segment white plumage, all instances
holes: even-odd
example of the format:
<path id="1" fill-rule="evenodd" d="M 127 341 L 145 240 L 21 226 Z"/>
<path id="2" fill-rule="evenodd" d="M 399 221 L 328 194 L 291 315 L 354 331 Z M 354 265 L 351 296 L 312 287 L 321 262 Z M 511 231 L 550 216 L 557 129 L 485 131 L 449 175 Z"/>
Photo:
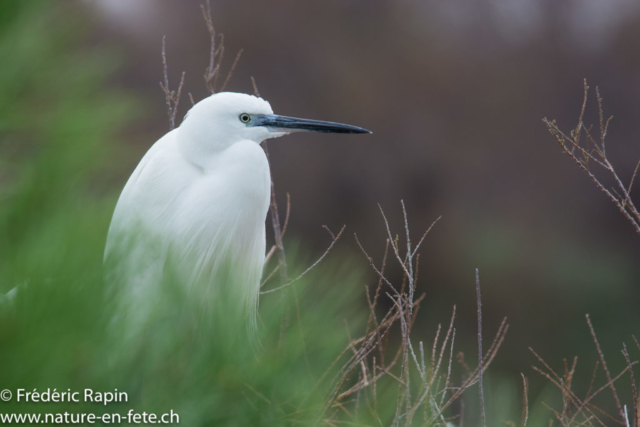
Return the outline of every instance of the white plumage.
<path id="1" fill-rule="evenodd" d="M 123 281 L 131 296 L 146 299 L 162 279 L 169 259 L 176 261 L 181 282 L 194 289 L 205 304 L 217 295 L 224 286 L 233 286 L 249 318 L 249 323 L 255 327 L 260 282 L 266 251 L 265 222 L 270 200 L 270 173 L 268 161 L 260 145 L 265 139 L 278 137 L 297 130 L 349 133 L 363 133 L 368 131 L 352 126 L 279 116 L 274 115 L 269 103 L 261 98 L 237 93 L 219 93 L 202 100 L 191 109 L 180 126 L 157 141 L 145 155 L 129 179 L 118 201 L 109 231 L 105 254 L 105 260 L 118 253 L 113 278 Z M 215 283 L 222 267 L 231 269 L 233 284 Z"/>

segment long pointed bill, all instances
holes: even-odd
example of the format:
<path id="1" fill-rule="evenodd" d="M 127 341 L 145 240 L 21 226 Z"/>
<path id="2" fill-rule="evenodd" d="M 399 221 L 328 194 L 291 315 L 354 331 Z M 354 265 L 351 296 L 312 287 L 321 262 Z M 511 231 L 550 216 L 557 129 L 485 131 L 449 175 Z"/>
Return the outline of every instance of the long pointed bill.
<path id="1" fill-rule="evenodd" d="M 254 126 L 263 126 L 269 128 L 270 131 L 291 133 L 289 132 L 301 131 L 331 133 L 360 134 L 365 133 L 372 133 L 369 130 L 355 126 L 332 122 L 298 118 L 276 115 L 254 115 Z"/>

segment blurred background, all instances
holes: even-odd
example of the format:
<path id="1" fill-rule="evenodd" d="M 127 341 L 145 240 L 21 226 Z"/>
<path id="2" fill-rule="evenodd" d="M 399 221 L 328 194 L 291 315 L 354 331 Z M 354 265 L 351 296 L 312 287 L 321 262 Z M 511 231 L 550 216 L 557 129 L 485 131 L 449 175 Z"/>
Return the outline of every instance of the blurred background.
<path id="1" fill-rule="evenodd" d="M 417 327 L 432 336 L 438 322 L 447 322 L 453 304 L 458 304 L 458 339 L 472 345 L 476 331 L 474 269 L 481 269 L 486 335 L 493 334 L 503 316 L 509 316 L 510 331 L 496 362 L 498 375 L 514 376 L 524 371 L 538 392 L 542 386 L 529 367 L 533 362 L 529 345 L 560 368 L 562 358 L 580 355 L 579 369 L 588 378 L 597 357 L 583 315 L 589 313 L 613 366 L 622 366 L 621 343 L 640 333 L 640 238 L 615 207 L 560 150 L 541 118 L 557 119 L 562 129 L 575 127 L 582 103 L 583 77 L 603 95 L 605 114 L 614 116 L 608 136 L 608 151 L 622 178 L 629 180 L 640 155 L 640 4 L 632 0 L 514 0 L 510 1 L 484 0 L 325 0 L 321 2 L 214 0 L 212 4 L 215 29 L 225 35 L 227 70 L 239 49 L 245 49 L 227 90 L 253 93 L 250 77 L 254 76 L 260 92 L 278 114 L 344 122 L 372 129 L 372 136 L 359 137 L 300 134 L 269 142 L 272 172 L 281 207 L 290 193 L 292 205 L 289 233 L 321 253 L 330 241 L 321 225 L 337 230 L 346 223 L 348 232 L 339 245 L 361 269 L 367 266 L 352 236 L 357 233 L 365 248 L 379 261 L 383 254 L 386 232 L 377 204 L 383 207 L 395 232 L 403 233 L 400 199 L 405 201 L 414 240 L 439 216 L 443 216 L 422 247 L 419 291 L 428 294 Z M 171 86 L 177 87 L 181 73 L 186 72 L 185 90 L 198 100 L 207 95 L 202 76 L 208 62 L 209 38 L 197 0 L 74 0 L 52 6 L 43 34 L 55 27 L 56 36 L 73 41 L 55 79 L 45 79 L 49 64 L 44 60 L 34 65 L 43 73 L 33 79 L 50 92 L 58 85 L 64 94 L 80 83 L 73 78 L 89 57 L 99 56 L 96 69 L 115 69 L 101 84 L 105 91 L 91 94 L 89 107 L 109 110 L 104 101 L 114 102 L 119 113 L 88 133 L 104 139 L 118 153 L 91 182 L 90 197 L 111 196 L 105 207 L 109 216 L 117 195 L 145 151 L 169 129 L 162 90 L 161 42 L 165 35 Z M 17 147 L 5 142 L 3 181 L 13 183 L 12 159 L 28 157 L 39 147 L 28 141 Z M 595 94 L 592 90 L 586 121 L 597 124 Z M 183 96 L 178 117 L 184 116 L 191 103 Z M 25 42 L 23 34 L 14 34 L 2 43 Z M 631 194 L 640 199 L 640 184 Z M 7 114 L 20 106 L 5 106 Z"/>

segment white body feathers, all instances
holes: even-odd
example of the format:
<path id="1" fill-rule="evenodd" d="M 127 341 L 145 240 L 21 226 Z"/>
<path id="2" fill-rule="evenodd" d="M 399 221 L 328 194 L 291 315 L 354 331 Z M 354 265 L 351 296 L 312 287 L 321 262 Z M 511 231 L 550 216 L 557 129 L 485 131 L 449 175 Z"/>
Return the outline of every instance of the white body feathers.
<path id="1" fill-rule="evenodd" d="M 242 297 L 251 320 L 254 325 L 266 248 L 265 222 L 270 200 L 270 174 L 268 161 L 259 143 L 268 136 L 263 129 L 255 128 L 255 135 L 245 135 L 232 129 L 238 115 L 245 111 L 272 114 L 271 108 L 266 101 L 247 95 L 221 93 L 207 98 L 192 109 L 181 126 L 158 140 L 145 155 L 129 179 L 118 201 L 109 231 L 105 259 L 119 246 L 126 251 L 126 255 L 118 256 L 117 275 L 133 293 L 145 298 L 149 290 L 159 284 L 170 255 L 179 265 L 184 286 L 201 285 L 197 291 L 215 299 L 216 288 L 225 285 L 214 282 L 222 264 L 234 268 L 234 285 L 245 287 L 237 290 Z"/>

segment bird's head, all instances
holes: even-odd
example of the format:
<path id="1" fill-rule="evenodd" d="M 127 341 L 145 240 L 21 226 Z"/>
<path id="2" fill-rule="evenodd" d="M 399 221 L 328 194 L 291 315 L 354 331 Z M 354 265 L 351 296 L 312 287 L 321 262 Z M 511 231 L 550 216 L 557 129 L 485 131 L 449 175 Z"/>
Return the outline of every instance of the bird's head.
<path id="1" fill-rule="evenodd" d="M 275 115 L 269 103 L 263 99 L 255 96 L 240 93 L 222 92 L 210 96 L 194 105 L 188 113 L 180 127 L 180 132 L 186 133 L 189 138 L 198 140 L 208 144 L 214 144 L 210 148 L 221 151 L 236 142 L 243 140 L 250 140 L 259 144 L 266 139 L 279 137 L 294 132 L 303 131 L 333 133 L 372 133 L 367 130 L 359 127 L 338 123 L 304 119 Z"/>

